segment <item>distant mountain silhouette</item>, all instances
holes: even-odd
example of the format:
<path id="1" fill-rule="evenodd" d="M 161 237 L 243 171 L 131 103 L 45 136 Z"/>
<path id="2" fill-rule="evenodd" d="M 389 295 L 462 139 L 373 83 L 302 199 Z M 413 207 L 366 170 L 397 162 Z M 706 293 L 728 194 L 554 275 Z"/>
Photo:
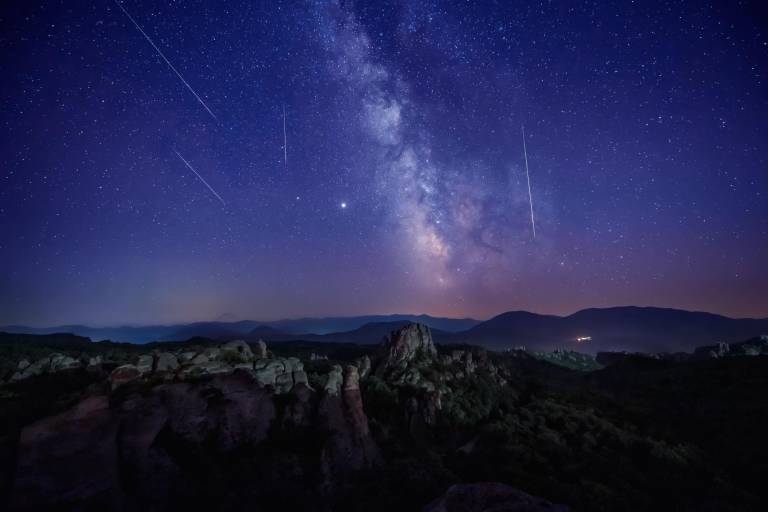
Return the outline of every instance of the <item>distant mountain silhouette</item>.
<path id="1" fill-rule="evenodd" d="M 398 330 L 405 326 L 416 322 L 406 321 L 376 322 L 368 323 L 356 329 L 349 331 L 333 333 L 317 336 L 313 339 L 331 342 L 342 343 L 377 344 L 385 337 L 394 331 Z M 431 330 L 433 337 L 443 338 L 451 334 L 432 327 Z"/>
<path id="2" fill-rule="evenodd" d="M 159 339 L 159 341 L 171 341 L 186 340 L 192 337 L 200 337 L 213 338 L 238 336 L 249 332 L 253 329 L 258 326 L 258 322 L 250 321 L 240 321 L 238 322 L 199 322 L 185 325 L 175 326 L 174 330 L 164 334 Z"/>
<path id="3" fill-rule="evenodd" d="M 568 316 L 541 315 L 524 311 L 511 311 L 481 322 L 475 320 L 432 317 L 425 315 L 374 315 L 351 317 L 305 318 L 273 321 L 207 322 L 162 326 L 95 328 L 79 325 L 33 328 L 21 326 L 0 327 L 0 331 L 29 334 L 70 333 L 90 338 L 95 341 L 107 339 L 124 342 L 143 343 L 154 341 L 182 341 L 193 337 L 220 338 L 262 338 L 268 341 L 300 340 L 363 343 L 376 343 L 389 332 L 411 322 L 422 323 L 431 327 L 436 342 L 482 344 L 494 350 L 522 346 L 537 350 L 550 350 L 556 348 L 570 348 L 585 352 L 626 350 L 650 352 L 673 351 L 692 351 L 695 347 L 725 341 L 738 341 L 768 333 L 768 319 L 734 319 L 715 314 L 663 308 L 623 307 L 585 309 Z M 588 342 L 577 344 L 576 337 L 591 337 Z"/>
<path id="4" fill-rule="evenodd" d="M 690 351 L 698 346 L 721 341 L 738 341 L 768 332 L 768 319 L 734 319 L 715 314 L 663 308 L 623 307 L 586 309 L 564 317 L 537 314 L 521 311 L 504 313 L 465 331 L 436 338 L 441 342 L 460 342 L 475 343 L 498 349 L 525 346 L 530 349 L 549 350 L 556 348 L 574 348 L 581 351 L 594 352 L 601 350 L 620 350 L 654 352 L 671 351 Z M 576 337 L 590 337 L 589 342 L 576 343 Z"/>
<path id="5" fill-rule="evenodd" d="M 384 323 L 421 323 L 435 329 L 451 332 L 457 332 L 466 330 L 480 323 L 479 320 L 468 318 L 451 318 L 435 317 L 426 315 L 394 314 L 392 315 L 371 315 L 347 317 L 304 318 L 281 320 L 270 322 L 263 322 L 263 324 L 291 334 L 325 334 L 347 332 L 357 329 L 367 324 Z"/>
<path id="6" fill-rule="evenodd" d="M 259 338 L 268 341 L 274 341 L 293 340 L 297 339 L 297 336 L 292 334 L 287 333 L 267 325 L 259 325 L 248 333 L 248 338 Z"/>
<path id="7" fill-rule="evenodd" d="M 0 326 L 0 331 L 24 334 L 37 334 L 70 333 L 90 338 L 95 341 L 106 340 L 135 343 L 146 343 L 154 341 L 182 341 L 194 337 L 221 338 L 244 337 L 261 337 L 268 341 L 298 339 L 314 339 L 325 334 L 346 332 L 358 329 L 367 324 L 386 322 L 404 323 L 415 322 L 422 323 L 436 329 L 452 332 L 462 331 L 480 323 L 478 320 L 435 317 L 424 315 L 369 315 L 365 316 L 289 319 L 274 321 L 259 321 L 249 320 L 234 322 L 197 322 L 185 324 L 145 326 L 91 327 L 82 325 L 70 325 L 39 328 L 18 325 Z"/>
<path id="8" fill-rule="evenodd" d="M 51 348 L 74 349 L 80 348 L 91 345 L 91 340 L 87 338 L 67 333 L 54 333 L 35 336 L 29 336 L 25 334 L 9 333 L 0 331 L 0 345 L 29 344 L 45 346 Z"/>

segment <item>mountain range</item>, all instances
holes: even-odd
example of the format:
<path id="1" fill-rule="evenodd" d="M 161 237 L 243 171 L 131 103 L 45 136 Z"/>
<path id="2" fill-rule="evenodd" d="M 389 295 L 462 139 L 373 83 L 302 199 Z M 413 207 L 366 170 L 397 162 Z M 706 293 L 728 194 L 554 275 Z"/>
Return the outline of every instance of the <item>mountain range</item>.
<path id="1" fill-rule="evenodd" d="M 437 317 L 425 315 L 376 315 L 349 317 L 304 318 L 273 321 L 201 322 L 163 326 L 96 328 L 78 325 L 70 325 L 41 328 L 18 326 L 0 327 L 0 331 L 31 334 L 45 334 L 67 332 L 97 340 L 108 340 L 138 343 L 157 341 L 185 340 L 194 337 L 223 338 L 262 338 L 268 341 L 303 340 L 363 343 L 375 343 L 388 333 L 406 324 L 418 322 L 430 326 L 436 342 L 446 344 L 467 343 L 481 345 L 497 350 L 522 346 L 536 350 L 551 350 L 557 348 L 568 348 L 592 353 L 604 350 L 619 350 L 653 352 L 689 351 L 698 346 L 722 341 L 733 342 L 768 333 L 768 319 L 736 319 L 710 313 L 665 308 L 623 307 L 585 309 L 567 316 L 544 315 L 523 311 L 505 312 L 486 321 Z"/>
<path id="2" fill-rule="evenodd" d="M 327 335 L 334 335 L 330 338 L 344 337 L 341 333 L 350 333 L 370 324 L 387 324 L 393 327 L 382 334 L 408 323 L 421 323 L 439 331 L 454 332 L 463 331 L 480 323 L 479 320 L 468 318 L 453 318 L 435 317 L 427 315 L 394 314 L 392 315 L 369 315 L 349 317 L 333 317 L 286 319 L 271 321 L 248 320 L 232 322 L 222 321 L 196 322 L 184 324 L 138 326 L 92 327 L 84 325 L 64 325 L 48 327 L 33 327 L 18 325 L 0 326 L 0 331 L 4 332 L 24 334 L 39 334 L 70 333 L 91 338 L 95 341 L 106 340 L 135 343 L 147 343 L 153 341 L 178 341 L 196 337 L 220 338 L 225 337 L 261 337 L 268 340 L 303 339 L 317 339 Z M 370 326 L 359 334 L 371 331 Z M 370 342 L 378 341 L 378 336 Z M 356 340 L 360 337 L 353 335 Z"/>
<path id="3" fill-rule="evenodd" d="M 700 345 L 723 341 L 732 342 L 768 333 L 768 318 L 758 319 L 736 319 L 710 313 L 665 308 L 623 307 L 585 309 L 567 316 L 540 315 L 523 311 L 507 312 L 480 323 L 465 331 L 437 338 L 440 342 L 469 343 L 478 344 L 497 349 L 523 346 L 537 350 L 551 350 L 557 348 L 569 348 L 592 353 L 605 350 L 620 351 L 664 352 L 689 351 Z"/>

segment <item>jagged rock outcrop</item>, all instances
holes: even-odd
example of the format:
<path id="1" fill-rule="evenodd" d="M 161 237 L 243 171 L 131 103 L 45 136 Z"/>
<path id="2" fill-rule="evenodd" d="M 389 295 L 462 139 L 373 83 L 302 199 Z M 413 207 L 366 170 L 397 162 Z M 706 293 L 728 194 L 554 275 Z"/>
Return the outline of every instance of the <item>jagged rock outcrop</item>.
<path id="1" fill-rule="evenodd" d="M 411 324 L 391 333 L 382 341 L 381 348 L 379 352 L 383 359 L 380 364 L 379 368 L 399 368 L 419 357 L 430 359 L 437 356 L 437 350 L 432 340 L 432 334 L 428 326 L 420 324 Z"/>
<path id="2" fill-rule="evenodd" d="M 361 380 L 367 377 L 371 370 L 371 361 L 369 355 L 365 355 L 357 360 L 357 366 L 359 369 L 359 373 Z"/>
<path id="3" fill-rule="evenodd" d="M 20 436 L 17 465 L 10 493 L 10 510 L 27 511 L 52 508 L 91 510 L 174 510 L 182 503 L 194 504 L 194 495 L 205 495 L 206 489 L 189 480 L 189 471 L 216 474 L 215 464 L 223 457 L 246 458 L 248 466 L 263 474 L 286 472 L 301 481 L 303 472 L 321 471 L 322 479 L 316 492 L 329 492 L 351 481 L 355 472 L 374 467 L 379 461 L 378 449 L 370 434 L 360 392 L 358 369 L 354 366 L 333 369 L 329 378 L 332 392 L 314 391 L 302 380 L 303 366 L 298 359 L 287 358 L 281 362 L 283 373 L 293 379 L 288 398 L 279 400 L 277 387 L 259 384 L 254 371 L 239 371 L 213 376 L 207 379 L 165 381 L 137 392 L 126 386 L 120 394 L 90 396 L 66 412 L 40 420 L 24 428 Z M 110 375 L 115 387 L 143 377 L 136 365 L 123 365 Z M 320 443 L 318 447 L 307 452 L 284 445 L 287 436 L 298 436 L 291 443 Z M 269 450 L 289 449 L 286 456 L 267 458 L 255 455 L 263 444 Z M 249 490 L 234 487 L 229 490 L 237 495 L 249 496 Z M 302 432 L 319 430 L 324 434 L 306 439 Z M 314 459 L 298 462 L 295 452 Z M 269 440 L 276 435 L 281 441 Z"/>
<path id="4" fill-rule="evenodd" d="M 256 343 L 254 355 L 255 359 L 263 359 L 268 357 L 267 346 L 265 342 L 260 338 Z"/>
<path id="5" fill-rule="evenodd" d="M 437 355 L 437 351 L 434 345 L 429 327 L 421 324 L 411 324 L 393 332 L 382 341 L 378 354 L 380 359 L 375 373 L 380 376 L 392 371 L 402 371 L 413 361 L 427 361 L 435 359 Z"/>
<path id="6" fill-rule="evenodd" d="M 349 364 L 342 375 L 341 366 L 335 365 L 328 377 L 324 395 L 321 399 L 318 409 L 322 425 L 332 433 L 321 454 L 321 466 L 326 477 L 326 487 L 333 487 L 348 479 L 350 475 L 363 469 L 374 467 L 379 461 L 380 456 L 378 448 L 370 435 L 367 417 L 363 409 L 362 397 L 360 392 L 358 368 Z"/>
<path id="7" fill-rule="evenodd" d="M 114 369 L 109 378 L 113 389 L 138 379 L 146 379 L 156 375 L 161 376 L 167 381 L 197 379 L 232 373 L 239 370 L 251 373 L 260 386 L 270 386 L 279 394 L 287 393 L 297 384 L 309 385 L 309 378 L 301 361 L 295 357 L 283 358 L 266 358 L 260 357 L 267 353 L 266 345 L 260 345 L 255 354 L 248 344 L 241 340 L 234 340 L 217 347 L 210 347 L 198 352 L 189 351 L 167 352 L 157 352 L 138 356 L 135 364 L 124 364 Z M 22 371 L 29 372 L 34 371 L 34 365 L 29 365 Z M 103 364 L 99 358 L 98 365 Z"/>
<path id="8" fill-rule="evenodd" d="M 333 365 L 332 369 L 328 374 L 326 380 L 324 388 L 325 392 L 331 395 L 339 395 L 343 381 L 342 367 L 339 365 Z"/>
<path id="9" fill-rule="evenodd" d="M 31 377 L 41 375 L 45 373 L 53 373 L 82 368 L 82 364 L 80 360 L 58 353 L 54 353 L 42 358 L 33 363 L 26 359 L 20 360 L 17 364 L 17 371 L 11 376 L 10 381 L 15 382 L 21 381 Z"/>
<path id="10" fill-rule="evenodd" d="M 569 512 L 570 508 L 564 505 L 557 505 L 541 498 L 529 495 L 505 484 L 492 482 L 454 485 L 447 490 L 446 494 L 436 500 L 426 507 L 422 512 Z"/>

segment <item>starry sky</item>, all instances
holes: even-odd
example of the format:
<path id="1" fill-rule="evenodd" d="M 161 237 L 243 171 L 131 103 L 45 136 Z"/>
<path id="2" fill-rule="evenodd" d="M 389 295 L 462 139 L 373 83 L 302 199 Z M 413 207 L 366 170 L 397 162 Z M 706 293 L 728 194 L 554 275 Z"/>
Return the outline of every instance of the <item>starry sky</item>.
<path id="1" fill-rule="evenodd" d="M 565 315 L 584 307 L 650 305 L 705 310 L 735 316 L 768 316 L 768 17 L 757 1 L 700 2 L 332 1 L 23 1 L 5 1 L 0 8 L 0 324 L 130 324 L 380 313 L 414 313 L 483 318 L 514 309 Z M 529 200 L 522 129 L 524 125 L 531 189 Z"/>

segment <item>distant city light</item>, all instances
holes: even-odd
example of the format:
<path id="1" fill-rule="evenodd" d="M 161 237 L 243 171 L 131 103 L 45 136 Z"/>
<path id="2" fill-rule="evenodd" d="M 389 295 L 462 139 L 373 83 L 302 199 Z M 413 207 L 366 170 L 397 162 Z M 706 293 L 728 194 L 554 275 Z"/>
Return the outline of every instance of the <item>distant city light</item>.
<path id="1" fill-rule="evenodd" d="M 577 343 L 582 343 L 591 341 L 592 337 L 590 336 L 580 336 L 582 337 L 577 337 L 576 340 Z"/>

